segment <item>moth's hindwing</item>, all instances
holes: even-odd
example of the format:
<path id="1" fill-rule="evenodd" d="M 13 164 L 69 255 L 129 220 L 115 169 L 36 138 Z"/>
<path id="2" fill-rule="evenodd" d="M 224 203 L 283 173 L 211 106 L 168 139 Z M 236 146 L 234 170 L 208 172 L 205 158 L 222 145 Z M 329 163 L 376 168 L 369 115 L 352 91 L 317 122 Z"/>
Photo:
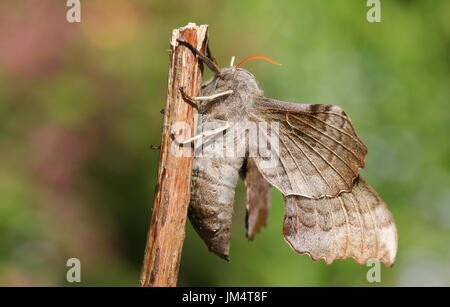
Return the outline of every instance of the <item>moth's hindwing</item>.
<path id="1" fill-rule="evenodd" d="M 245 171 L 246 169 L 245 180 L 247 201 L 246 202 L 246 218 L 247 236 L 249 239 L 253 239 L 256 233 L 260 231 L 262 227 L 266 225 L 271 205 L 271 186 L 260 173 L 256 166 L 255 162 L 252 158 L 248 158 L 246 164 Z"/>
<path id="2" fill-rule="evenodd" d="M 314 199 L 293 195 L 285 196 L 285 213 L 283 231 L 285 238 L 295 252 L 302 254 L 309 254 L 312 260 L 316 261 L 324 258 L 326 263 L 330 264 L 336 259 L 342 259 L 353 257 L 358 264 L 363 264 L 370 260 L 374 260 L 384 262 L 386 266 L 391 267 L 395 260 L 397 249 L 397 232 L 394 220 L 391 213 L 385 203 L 365 180 L 360 177 L 356 181 L 351 192 L 343 192 L 336 198 L 326 197 L 319 199 Z"/>

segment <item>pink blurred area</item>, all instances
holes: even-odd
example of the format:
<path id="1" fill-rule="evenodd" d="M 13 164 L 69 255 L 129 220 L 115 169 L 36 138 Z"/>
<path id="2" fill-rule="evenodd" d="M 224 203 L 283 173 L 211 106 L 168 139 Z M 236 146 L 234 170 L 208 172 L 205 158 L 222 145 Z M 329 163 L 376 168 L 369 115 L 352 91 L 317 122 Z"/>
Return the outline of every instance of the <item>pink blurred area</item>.
<path id="1" fill-rule="evenodd" d="M 61 68 L 65 53 L 73 40 L 77 35 L 77 30 L 68 23 L 65 18 L 65 7 L 56 1 L 48 0 L 26 0 L 22 1 L 4 0 L 0 4 L 0 64 L 11 74 L 27 77 L 46 74 L 54 72 Z"/>
<path id="2" fill-rule="evenodd" d="M 0 227 L 7 227 L 0 248 L 0 285 L 60 285 L 65 283 L 66 260 L 70 257 L 79 257 L 87 270 L 107 270 L 106 266 L 115 262 L 115 267 L 129 274 L 128 264 L 123 259 L 124 245 L 109 215 L 110 207 L 104 200 L 99 200 L 102 186 L 95 182 L 92 166 L 116 147 L 122 147 L 120 138 L 113 136 L 114 122 L 127 106 L 122 93 L 122 77 L 112 76 L 103 70 L 102 62 L 107 60 L 108 51 L 129 46 L 135 37 L 139 17 L 135 5 L 126 1 L 82 1 L 82 23 L 69 23 L 66 19 L 66 0 L 1 0 L 0 5 L 0 91 L 1 133 L 0 152 L 4 158 L 0 162 L 0 190 L 7 189 L 12 196 L 10 202 L 3 194 Z M 102 176 L 109 177 L 109 171 L 100 166 L 98 171 Z M 111 165 L 120 158 L 110 156 L 107 164 Z M 111 274 L 116 274 L 116 268 Z"/>

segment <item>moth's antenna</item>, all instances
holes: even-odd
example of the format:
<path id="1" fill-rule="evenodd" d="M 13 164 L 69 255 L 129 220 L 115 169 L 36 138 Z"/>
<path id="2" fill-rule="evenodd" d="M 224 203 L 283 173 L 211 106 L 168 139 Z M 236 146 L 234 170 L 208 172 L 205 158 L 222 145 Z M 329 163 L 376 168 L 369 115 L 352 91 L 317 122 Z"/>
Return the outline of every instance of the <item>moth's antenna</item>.
<path id="1" fill-rule="evenodd" d="M 282 64 L 279 63 L 267 57 L 263 56 L 251 56 L 245 59 L 241 62 L 235 67 L 236 69 L 249 60 L 254 59 L 263 59 L 268 61 L 274 64 L 281 66 Z"/>
<path id="2" fill-rule="evenodd" d="M 235 59 L 235 56 L 232 56 L 230 66 L 232 67 L 234 63 Z"/>

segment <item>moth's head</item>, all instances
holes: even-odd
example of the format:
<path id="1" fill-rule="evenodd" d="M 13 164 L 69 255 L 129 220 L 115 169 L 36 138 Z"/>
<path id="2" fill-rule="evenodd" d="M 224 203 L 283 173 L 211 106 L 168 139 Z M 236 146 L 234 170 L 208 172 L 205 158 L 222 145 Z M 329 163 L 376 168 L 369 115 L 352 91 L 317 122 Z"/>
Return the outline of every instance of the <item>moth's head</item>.
<path id="1" fill-rule="evenodd" d="M 231 67 L 227 67 L 220 70 L 219 73 L 214 76 L 214 78 L 202 84 L 202 95 L 211 95 L 215 93 L 224 92 L 232 89 L 235 93 L 240 92 L 240 93 L 249 92 L 261 94 L 263 93 L 259 88 L 258 84 L 254 76 L 248 71 L 244 69 L 240 68 Z"/>
<path id="2" fill-rule="evenodd" d="M 233 66 L 234 56 L 229 67 L 224 68 L 220 70 L 219 74 L 216 75 L 215 90 L 224 90 L 231 89 L 241 91 L 250 92 L 254 94 L 262 94 L 257 81 L 255 77 L 247 70 L 239 67 L 244 63 L 250 59 L 259 58 L 265 59 L 275 64 L 282 65 L 270 59 L 263 56 L 253 56 L 244 60 L 236 66 Z"/>
<path id="3" fill-rule="evenodd" d="M 217 87 L 222 87 L 237 88 L 241 89 L 245 88 L 254 89 L 259 89 L 257 81 L 253 74 L 246 70 L 242 68 L 231 67 L 227 67 L 220 70 L 220 74 L 218 77 Z"/>

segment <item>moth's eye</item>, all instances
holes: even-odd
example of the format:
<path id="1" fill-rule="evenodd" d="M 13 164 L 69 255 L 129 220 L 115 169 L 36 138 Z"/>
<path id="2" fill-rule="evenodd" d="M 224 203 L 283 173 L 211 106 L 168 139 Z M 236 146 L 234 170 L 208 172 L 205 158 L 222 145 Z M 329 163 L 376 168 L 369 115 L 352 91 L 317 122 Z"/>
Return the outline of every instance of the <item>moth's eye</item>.
<path id="1" fill-rule="evenodd" d="M 220 78 L 221 80 L 226 81 L 230 81 L 232 78 L 231 74 L 224 74 L 226 75 L 222 75 Z"/>

